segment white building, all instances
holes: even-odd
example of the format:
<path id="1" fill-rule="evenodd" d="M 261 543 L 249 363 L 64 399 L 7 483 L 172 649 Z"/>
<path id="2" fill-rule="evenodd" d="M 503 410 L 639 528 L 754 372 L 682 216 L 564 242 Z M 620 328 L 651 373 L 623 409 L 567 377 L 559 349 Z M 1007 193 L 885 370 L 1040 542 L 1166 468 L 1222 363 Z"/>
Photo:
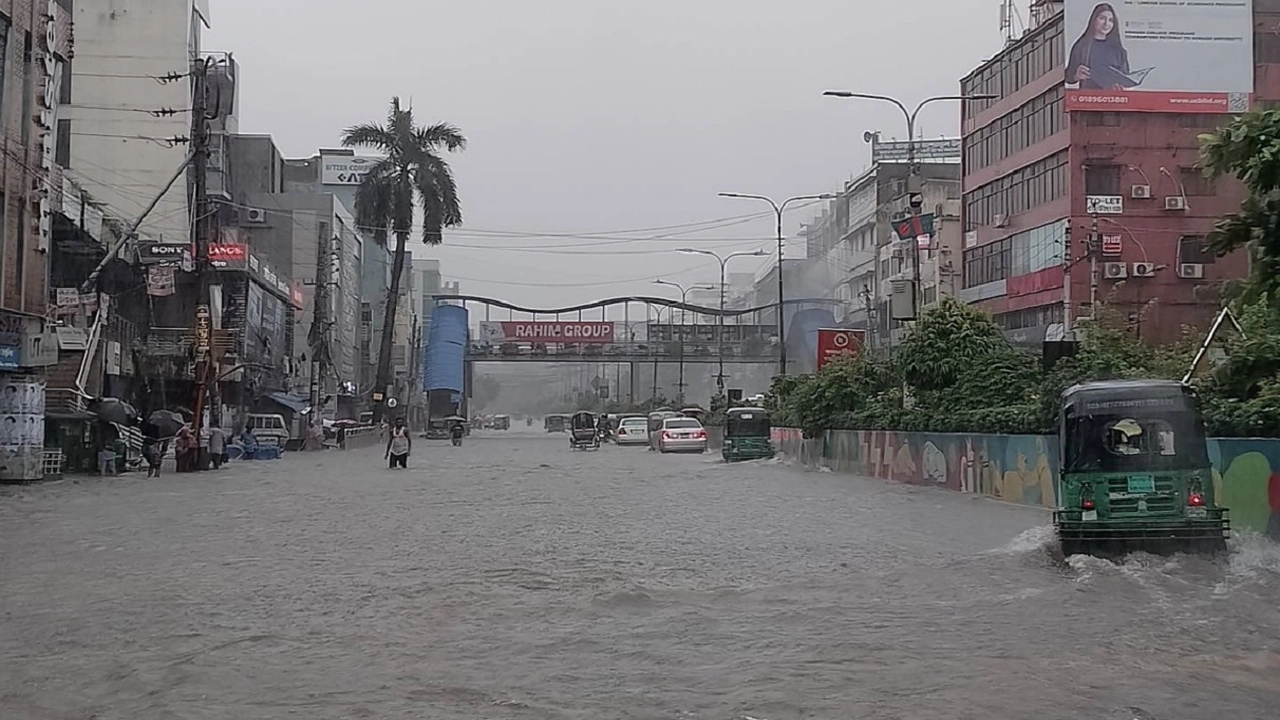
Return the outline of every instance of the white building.
<path id="1" fill-rule="evenodd" d="M 117 218 L 126 222 L 133 220 L 167 184 L 191 150 L 189 143 L 180 140 L 191 136 L 192 66 L 201 53 L 200 36 L 209 23 L 208 0 L 150 0 L 145 3 L 123 3 L 113 0 L 76 0 L 74 7 L 75 51 L 72 102 L 62 110 L 76 128 L 69 155 L 73 176 L 90 195 L 126 217 Z M 180 242 L 191 237 L 187 182 L 179 178 L 139 228 L 142 238 Z M 233 102 L 233 98 L 222 98 L 223 104 Z M 174 78 L 160 83 L 156 78 Z"/>

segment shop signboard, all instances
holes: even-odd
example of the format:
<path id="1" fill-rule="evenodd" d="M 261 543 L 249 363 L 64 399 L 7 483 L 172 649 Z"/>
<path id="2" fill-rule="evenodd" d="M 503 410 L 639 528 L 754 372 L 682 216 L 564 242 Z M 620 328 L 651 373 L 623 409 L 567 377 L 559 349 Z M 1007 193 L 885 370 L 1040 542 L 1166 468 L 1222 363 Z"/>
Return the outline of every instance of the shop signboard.
<path id="1" fill-rule="evenodd" d="M 817 369 L 821 370 L 825 365 L 837 357 L 846 356 L 856 356 L 863 346 L 865 338 L 865 331 L 854 329 L 822 328 L 818 330 L 817 357 Z"/>

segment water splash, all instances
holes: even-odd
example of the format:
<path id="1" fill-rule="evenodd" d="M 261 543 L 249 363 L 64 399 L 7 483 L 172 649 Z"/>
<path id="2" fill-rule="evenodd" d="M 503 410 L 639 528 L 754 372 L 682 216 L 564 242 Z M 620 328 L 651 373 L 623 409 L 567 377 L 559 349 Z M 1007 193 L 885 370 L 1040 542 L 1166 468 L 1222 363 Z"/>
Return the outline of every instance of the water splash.
<path id="1" fill-rule="evenodd" d="M 1000 555 L 1025 555 L 1052 551 L 1056 545 L 1056 534 L 1052 525 L 1044 525 L 1031 528 L 1022 532 L 1004 545 L 989 551 L 985 554 Z"/>

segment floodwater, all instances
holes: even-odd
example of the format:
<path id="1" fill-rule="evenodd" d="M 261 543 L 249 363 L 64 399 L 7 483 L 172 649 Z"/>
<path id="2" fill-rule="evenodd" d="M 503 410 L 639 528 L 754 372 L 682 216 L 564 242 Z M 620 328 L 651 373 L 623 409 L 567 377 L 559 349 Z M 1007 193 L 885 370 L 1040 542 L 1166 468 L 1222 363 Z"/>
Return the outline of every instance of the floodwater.
<path id="1" fill-rule="evenodd" d="M 708 456 L 661 456 L 641 448 L 605 447 L 594 453 L 569 452 L 565 437 L 520 429 L 471 437 L 461 448 L 418 439 L 407 471 L 386 470 L 379 449 L 290 456 L 280 462 L 236 465 L 217 473 L 56 483 L 0 490 L 0 718 L 24 720 L 473 719 L 834 720 L 881 718 L 960 720 L 1276 718 L 1280 707 L 1280 550 L 1259 538 L 1241 538 L 1228 559 L 1134 557 L 1120 564 L 1085 558 L 1054 558 L 1046 515 L 977 498 L 801 469 L 776 461 L 727 466 Z"/>

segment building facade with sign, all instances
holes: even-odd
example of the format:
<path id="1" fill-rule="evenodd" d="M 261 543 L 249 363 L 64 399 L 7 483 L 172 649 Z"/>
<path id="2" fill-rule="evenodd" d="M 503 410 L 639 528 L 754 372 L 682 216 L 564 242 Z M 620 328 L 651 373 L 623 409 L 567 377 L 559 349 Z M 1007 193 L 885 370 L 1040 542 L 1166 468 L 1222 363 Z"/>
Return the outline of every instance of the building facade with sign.
<path id="1" fill-rule="evenodd" d="M 1090 317 L 1090 277 L 1095 266 L 1099 281 L 1095 299 L 1128 318 L 1135 335 L 1156 342 L 1176 340 L 1185 324 L 1207 329 L 1219 305 L 1220 281 L 1246 276 L 1249 267 L 1243 253 L 1219 259 L 1204 249 L 1204 238 L 1219 217 L 1238 209 L 1244 191 L 1231 179 L 1208 181 L 1198 167 L 1198 135 L 1225 125 L 1252 89 L 1254 100 L 1280 99 L 1280 35 L 1255 29 L 1280 24 L 1280 6 L 1264 11 L 1261 2 L 1220 4 L 1125 6 L 1126 20 L 1235 36 L 1232 53 L 1249 48 L 1243 59 L 1223 54 L 1229 65 L 1220 76 L 1199 72 L 1215 66 L 1216 60 L 1200 62 L 1196 71 L 1169 73 L 1166 69 L 1187 64 L 1140 34 L 1123 38 L 1134 68 L 1160 67 L 1114 81 L 1127 90 L 1103 90 L 1079 68 L 1088 61 L 1080 43 L 1096 2 L 1038 0 L 1032 4 L 1032 28 L 960 81 L 963 95 L 992 94 L 995 99 L 962 102 L 963 200 L 961 210 L 964 231 L 962 298 L 990 311 L 1015 339 L 1033 344 L 1060 336 L 1065 310 L 1063 254 L 1068 238 L 1073 264 L 1069 271 L 1072 319 Z"/>

